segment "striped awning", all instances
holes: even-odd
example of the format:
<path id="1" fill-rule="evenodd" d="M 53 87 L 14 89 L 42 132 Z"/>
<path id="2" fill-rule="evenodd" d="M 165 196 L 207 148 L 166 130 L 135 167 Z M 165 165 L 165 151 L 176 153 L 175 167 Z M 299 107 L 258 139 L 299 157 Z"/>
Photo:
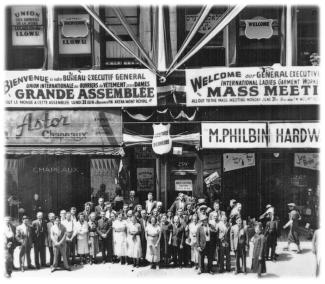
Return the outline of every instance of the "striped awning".
<path id="1" fill-rule="evenodd" d="M 124 151 L 122 147 L 34 147 L 28 146 L 30 147 L 18 147 L 6 146 L 6 154 L 9 155 L 103 155 L 120 156 L 124 156 Z"/>

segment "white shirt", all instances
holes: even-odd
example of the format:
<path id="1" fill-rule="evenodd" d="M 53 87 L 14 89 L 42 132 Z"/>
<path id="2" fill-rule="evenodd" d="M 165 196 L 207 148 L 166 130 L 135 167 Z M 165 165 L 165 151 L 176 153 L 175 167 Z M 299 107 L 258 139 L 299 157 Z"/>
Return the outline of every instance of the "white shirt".
<path id="1" fill-rule="evenodd" d="M 205 233 L 207 243 L 209 240 L 210 242 L 210 229 L 208 225 L 207 226 L 203 226 Z"/>
<path id="2" fill-rule="evenodd" d="M 61 223 L 66 229 L 67 233 L 73 232 L 74 230 L 75 225 L 73 220 L 68 221 L 67 219 L 63 220 Z"/>

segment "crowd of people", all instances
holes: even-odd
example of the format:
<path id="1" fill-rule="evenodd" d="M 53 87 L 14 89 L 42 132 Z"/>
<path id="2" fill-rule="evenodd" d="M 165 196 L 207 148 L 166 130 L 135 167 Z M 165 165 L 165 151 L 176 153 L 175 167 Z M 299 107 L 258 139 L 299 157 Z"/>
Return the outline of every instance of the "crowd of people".
<path id="1" fill-rule="evenodd" d="M 249 245 L 253 244 L 251 251 L 251 271 L 261 276 L 266 270 L 266 260 L 275 261 L 277 256 L 275 251 L 279 230 L 279 221 L 276 216 L 274 207 L 268 204 L 265 212 L 255 220 L 243 220 L 242 213 L 242 205 L 232 199 L 225 211 L 221 210 L 219 200 L 214 201 L 212 208 L 208 207 L 204 199 L 196 199 L 180 193 L 170 208 L 164 213 L 162 202 L 153 200 L 153 194 L 148 192 L 148 198 L 142 206 L 132 190 L 127 201 L 122 198 L 115 198 L 113 202 L 109 202 L 100 197 L 97 206 L 88 201 L 84 206 L 84 211 L 77 213 L 75 206 L 67 210 L 61 210 L 58 215 L 51 212 L 46 220 L 42 212 L 37 212 L 36 220 L 32 221 L 25 214 L 22 218 L 22 224 L 16 227 L 12 225 L 9 217 L 6 218 L 5 242 L 6 254 L 6 274 L 9 278 L 14 268 L 13 261 L 15 247 L 19 246 L 19 261 L 20 267 L 16 270 L 37 269 L 50 266 L 52 273 L 61 266 L 68 271 L 77 264 L 116 263 L 137 267 L 149 265 L 153 270 L 162 267 L 193 267 L 199 274 L 206 272 L 213 274 L 232 270 L 231 263 L 231 257 L 235 257 L 234 273 L 247 273 L 246 260 L 249 255 Z M 290 227 L 288 244 L 295 241 L 300 251 L 296 225 L 300 214 L 295 209 L 293 204 L 289 204 L 291 220 L 284 227 Z M 34 267 L 31 263 L 31 247 L 34 247 Z M 49 255 L 50 262 L 47 266 L 46 259 L 47 250 Z M 217 269 L 213 269 L 213 261 L 217 261 Z M 205 270 L 205 258 L 207 258 L 207 266 Z M 27 267 L 24 266 L 27 259 Z"/>

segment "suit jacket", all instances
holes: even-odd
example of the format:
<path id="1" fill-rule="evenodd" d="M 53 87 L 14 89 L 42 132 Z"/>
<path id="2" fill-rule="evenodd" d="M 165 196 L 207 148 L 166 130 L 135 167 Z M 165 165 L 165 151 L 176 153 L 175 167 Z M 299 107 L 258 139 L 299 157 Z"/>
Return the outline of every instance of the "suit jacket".
<path id="1" fill-rule="evenodd" d="M 28 224 L 25 233 L 24 226 L 26 225 L 22 224 L 16 227 L 16 239 L 21 246 L 30 247 L 28 248 L 32 247 L 33 241 L 33 231 L 32 229 Z"/>
<path id="2" fill-rule="evenodd" d="M 106 218 L 105 220 L 102 218 L 98 220 L 97 231 L 98 234 L 100 239 L 102 239 L 102 235 L 107 233 L 107 237 L 109 237 L 108 235 L 111 235 L 112 231 L 112 220 Z"/>
<path id="3" fill-rule="evenodd" d="M 129 198 L 125 200 L 125 203 L 129 205 L 129 209 L 130 208 L 134 209 L 135 206 L 139 204 L 139 198 L 135 196 L 133 200 L 132 200 Z"/>
<path id="4" fill-rule="evenodd" d="M 207 240 L 206 239 L 206 234 L 203 225 L 200 225 L 197 230 L 196 237 L 197 235 L 197 244 L 200 249 L 203 250 L 205 249 Z M 207 226 L 209 227 L 210 231 L 210 241 L 212 240 L 212 236 L 211 234 L 212 230 L 209 224 Z"/>
<path id="5" fill-rule="evenodd" d="M 41 223 L 37 220 L 35 220 L 32 222 L 33 234 L 33 242 L 39 244 L 37 245 L 46 246 L 47 242 L 48 233 L 47 230 L 47 224 L 45 220 L 42 220 Z"/>
<path id="6" fill-rule="evenodd" d="M 229 224 L 224 224 L 220 222 L 219 222 L 217 226 L 217 236 L 220 242 L 220 245 L 224 247 L 229 247 L 230 249 L 230 234 L 231 228 Z"/>
<path id="7" fill-rule="evenodd" d="M 61 242 L 61 245 L 64 245 L 66 241 L 66 228 L 61 223 L 59 226 L 53 225 L 51 229 L 51 237 L 53 244 L 53 245 L 59 242 Z"/>
<path id="8" fill-rule="evenodd" d="M 248 228 L 244 227 L 238 228 L 240 227 L 236 224 L 231 227 L 230 235 L 231 247 L 232 250 L 236 251 L 238 247 L 238 245 L 243 246 L 245 246 L 244 247 L 249 245 L 249 241 L 247 229 Z"/>
<path id="9" fill-rule="evenodd" d="M 187 204 L 185 200 L 183 201 L 179 200 L 181 199 L 176 199 L 178 200 L 175 200 L 169 209 L 171 211 L 174 213 L 175 209 L 176 211 L 181 208 L 184 210 L 182 211 L 184 211 L 186 207 Z"/>
<path id="10" fill-rule="evenodd" d="M 151 207 L 152 208 L 149 208 L 149 204 L 147 199 L 145 202 L 145 209 L 149 215 L 156 206 L 157 206 L 157 202 L 155 201 L 153 201 L 153 203 Z"/>
<path id="11" fill-rule="evenodd" d="M 174 223 L 172 226 L 172 239 L 171 241 L 173 246 L 178 247 L 182 246 L 184 245 L 185 237 L 185 227 L 181 224 L 180 223 L 177 227 Z"/>

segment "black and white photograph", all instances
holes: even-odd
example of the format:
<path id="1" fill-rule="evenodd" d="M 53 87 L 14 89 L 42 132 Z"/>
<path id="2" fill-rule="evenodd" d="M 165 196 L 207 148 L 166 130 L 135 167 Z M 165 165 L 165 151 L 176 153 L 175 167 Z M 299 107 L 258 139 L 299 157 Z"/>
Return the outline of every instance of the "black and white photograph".
<path id="1" fill-rule="evenodd" d="M 206 1 L 91 1 L 12 1 L 2 3 L 3 89 L 1 131 L 3 136 L 1 165 L 3 226 L 2 278 L 20 283 L 36 279 L 41 283 L 69 278 L 77 283 L 101 277 L 114 283 L 125 278 L 142 283 L 174 278 L 191 278 L 192 282 L 275 280 L 293 278 L 319 281 L 321 273 L 321 180 L 321 92 L 324 88 L 322 80 L 321 40 L 324 12 L 320 1 Z"/>

